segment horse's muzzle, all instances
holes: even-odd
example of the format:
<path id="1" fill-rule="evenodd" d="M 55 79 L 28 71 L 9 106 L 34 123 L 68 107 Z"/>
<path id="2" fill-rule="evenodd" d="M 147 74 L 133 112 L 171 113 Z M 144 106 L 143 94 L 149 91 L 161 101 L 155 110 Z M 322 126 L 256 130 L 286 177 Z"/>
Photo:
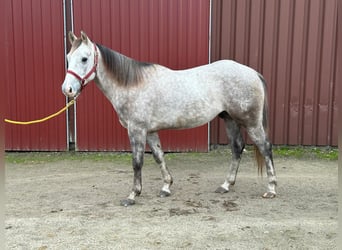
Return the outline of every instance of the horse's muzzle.
<path id="1" fill-rule="evenodd" d="M 74 98 L 78 96 L 80 92 L 80 88 L 76 88 L 70 84 L 66 83 L 65 81 L 62 86 L 62 91 L 65 96 L 72 98 Z"/>

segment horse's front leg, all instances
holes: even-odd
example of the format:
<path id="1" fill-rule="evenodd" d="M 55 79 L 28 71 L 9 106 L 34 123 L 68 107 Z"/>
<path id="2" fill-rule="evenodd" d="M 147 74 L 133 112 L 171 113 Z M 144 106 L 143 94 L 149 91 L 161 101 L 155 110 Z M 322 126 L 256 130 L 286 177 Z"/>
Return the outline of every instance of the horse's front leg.
<path id="1" fill-rule="evenodd" d="M 160 167 L 164 183 L 162 188 L 160 192 L 160 197 L 166 197 L 171 195 L 170 186 L 172 185 L 173 181 L 172 177 L 166 165 L 164 158 L 164 154 L 161 148 L 160 140 L 157 132 L 153 132 L 155 133 L 151 133 L 147 134 L 147 142 L 152 152 L 154 158 L 157 163 Z"/>
<path id="2" fill-rule="evenodd" d="M 135 197 L 140 195 L 141 194 L 142 186 L 142 177 L 141 172 L 143 164 L 146 140 L 146 131 L 143 129 L 134 128 L 130 128 L 128 132 L 131 146 L 132 150 L 132 162 L 134 174 L 133 185 L 132 190 L 127 199 L 125 199 L 121 201 L 121 205 L 126 206 L 132 205 L 135 204 Z"/>

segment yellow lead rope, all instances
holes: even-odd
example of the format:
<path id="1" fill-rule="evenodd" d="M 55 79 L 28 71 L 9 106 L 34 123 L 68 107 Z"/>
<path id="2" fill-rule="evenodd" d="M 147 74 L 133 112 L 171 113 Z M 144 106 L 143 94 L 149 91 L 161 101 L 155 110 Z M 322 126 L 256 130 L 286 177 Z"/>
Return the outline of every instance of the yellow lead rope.
<path id="1" fill-rule="evenodd" d="M 74 104 L 75 100 L 71 100 L 66 106 L 57 112 L 51 115 L 44 118 L 38 120 L 26 121 L 25 122 L 21 121 L 15 121 L 7 119 L 5 119 L 5 122 L 13 124 L 22 125 L 27 125 L 36 123 L 40 123 L 50 119 L 57 116 L 66 110 L 72 105 Z"/>

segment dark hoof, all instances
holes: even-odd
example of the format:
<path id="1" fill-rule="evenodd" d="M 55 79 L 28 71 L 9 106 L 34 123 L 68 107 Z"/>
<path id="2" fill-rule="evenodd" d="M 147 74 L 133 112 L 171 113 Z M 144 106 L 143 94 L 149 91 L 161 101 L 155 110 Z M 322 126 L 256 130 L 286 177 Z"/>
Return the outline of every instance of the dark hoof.
<path id="1" fill-rule="evenodd" d="M 162 198 L 167 197 L 171 195 L 171 193 L 161 190 L 159 196 Z"/>
<path id="2" fill-rule="evenodd" d="M 220 187 L 215 190 L 215 193 L 221 193 L 221 194 L 229 192 L 229 190 L 225 189 L 224 188 L 220 186 Z"/>
<path id="3" fill-rule="evenodd" d="M 271 192 L 266 192 L 265 195 L 264 193 L 262 197 L 267 199 L 271 199 L 276 197 L 276 194 Z"/>
<path id="4" fill-rule="evenodd" d="M 126 200 L 121 200 L 121 205 L 126 207 L 129 206 L 134 205 L 135 204 L 135 200 L 129 199 L 124 199 Z"/>

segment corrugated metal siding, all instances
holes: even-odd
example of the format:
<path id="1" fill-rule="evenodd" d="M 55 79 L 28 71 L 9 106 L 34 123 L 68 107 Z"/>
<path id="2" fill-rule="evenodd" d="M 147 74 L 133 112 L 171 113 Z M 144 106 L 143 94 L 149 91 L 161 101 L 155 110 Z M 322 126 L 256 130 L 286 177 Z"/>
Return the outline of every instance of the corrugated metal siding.
<path id="1" fill-rule="evenodd" d="M 8 22 L 7 31 L 5 35 L 6 42 L 5 55 L 6 60 L 1 60 L 0 66 L 4 71 L 4 77 L 6 98 L 6 107 L 5 118 L 16 120 L 31 120 L 40 118 L 55 112 L 65 105 L 65 99 L 61 92 L 61 84 L 65 74 L 63 28 L 63 10 L 62 1 L 50 1 L 14 0 L 5 2 L 8 12 L 6 17 Z M 66 133 L 66 121 L 65 116 L 60 116 L 50 121 L 34 125 L 24 126 L 5 124 L 5 149 L 10 150 L 66 150 L 67 146 Z"/>
<path id="2" fill-rule="evenodd" d="M 138 60 L 158 63 L 174 69 L 182 69 L 208 63 L 209 19 L 209 0 L 175 1 L 146 1 L 118 0 L 114 1 L 106 0 L 95 1 L 73 0 L 75 34 L 79 34 L 80 30 L 84 30 L 92 40 Z M 99 90 L 94 83 L 90 83 L 78 99 L 77 104 L 77 150 L 130 150 L 127 132 L 120 124 L 116 115 L 111 105 Z M 208 151 L 208 130 L 207 125 L 195 129 L 179 131 L 164 131 L 160 133 L 164 151 Z"/>
<path id="3" fill-rule="evenodd" d="M 212 57 L 212 61 L 225 58 L 234 60 L 250 66 L 263 74 L 268 83 L 269 115 L 269 133 L 274 144 L 306 145 L 337 145 L 337 79 L 336 51 L 337 43 L 337 0 L 294 0 L 284 1 L 262 0 L 225 0 L 227 1 L 213 0 Z M 211 125 L 211 143 L 227 143 L 222 121 L 215 120 Z"/>

